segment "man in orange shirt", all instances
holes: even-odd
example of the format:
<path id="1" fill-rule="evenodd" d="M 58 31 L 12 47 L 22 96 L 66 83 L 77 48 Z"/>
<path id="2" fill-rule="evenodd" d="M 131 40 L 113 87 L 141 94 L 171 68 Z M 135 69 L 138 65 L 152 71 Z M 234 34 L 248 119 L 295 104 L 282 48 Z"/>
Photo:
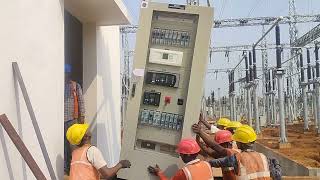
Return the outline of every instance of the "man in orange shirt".
<path id="1" fill-rule="evenodd" d="M 130 168 L 131 164 L 128 160 L 122 160 L 115 166 L 111 168 L 108 167 L 106 162 L 100 150 L 96 147 L 91 144 L 91 137 L 92 135 L 90 131 L 88 130 L 89 126 L 88 124 L 74 124 L 69 128 L 67 132 L 66 137 L 70 143 L 70 144 L 78 146 L 72 153 L 72 159 L 71 164 L 70 175 L 69 180 L 100 180 L 100 177 L 107 179 L 114 177 L 119 170 L 126 168 Z"/>
<path id="2" fill-rule="evenodd" d="M 213 180 L 213 174 L 212 169 L 208 163 L 208 162 L 197 159 L 197 157 L 200 151 L 200 147 L 194 139 L 184 139 L 180 141 L 180 142 L 177 146 L 177 151 L 180 155 L 181 158 L 186 165 L 181 169 L 179 169 L 176 173 L 171 179 L 172 180 L 191 180 L 189 179 L 196 180 Z M 168 179 L 164 174 L 162 170 L 160 169 L 158 165 L 154 166 L 156 167 L 148 166 L 148 171 L 152 174 L 159 176 L 160 180 L 166 180 Z"/>

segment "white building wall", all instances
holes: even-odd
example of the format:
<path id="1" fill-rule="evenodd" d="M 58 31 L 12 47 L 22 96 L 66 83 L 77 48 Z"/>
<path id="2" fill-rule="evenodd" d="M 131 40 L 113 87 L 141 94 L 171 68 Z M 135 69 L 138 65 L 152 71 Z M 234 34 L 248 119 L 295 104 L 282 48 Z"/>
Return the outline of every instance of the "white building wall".
<path id="1" fill-rule="evenodd" d="M 100 149 L 108 164 L 108 166 L 113 166 L 119 161 L 121 142 L 121 110 L 121 91 L 120 68 L 120 34 L 118 26 L 97 26 L 94 24 L 84 24 L 84 28 L 83 32 L 84 38 L 84 70 L 83 85 L 86 107 L 86 120 L 91 126 L 91 130 L 93 133 L 93 143 Z"/>
<path id="2" fill-rule="evenodd" d="M 98 82 L 97 101 L 98 112 L 97 119 L 97 146 L 103 153 L 109 166 L 114 166 L 119 161 L 121 144 L 121 89 L 120 66 L 120 34 L 118 26 L 101 26 L 97 28 L 97 55 L 98 65 L 97 84 Z"/>
<path id="3" fill-rule="evenodd" d="M 5 113 L 15 128 L 23 138 L 23 140 L 38 164 L 49 180 L 50 178 L 36 136 L 19 87 L 15 90 L 12 66 L 12 61 L 17 61 L 18 63 L 28 91 L 49 155 L 59 179 L 62 179 L 63 173 L 63 112 L 64 60 L 64 34 L 63 1 L 41 0 L 33 0 L 23 1 L 13 0 L 13 1 L 1 1 L 0 20 L 1 24 L 0 33 L 0 92 L 1 96 L 0 109 L 0 114 Z M 0 127 L 0 179 L 17 180 L 35 179 L 30 170 L 22 159 L 19 153 L 11 141 L 2 127 Z"/>

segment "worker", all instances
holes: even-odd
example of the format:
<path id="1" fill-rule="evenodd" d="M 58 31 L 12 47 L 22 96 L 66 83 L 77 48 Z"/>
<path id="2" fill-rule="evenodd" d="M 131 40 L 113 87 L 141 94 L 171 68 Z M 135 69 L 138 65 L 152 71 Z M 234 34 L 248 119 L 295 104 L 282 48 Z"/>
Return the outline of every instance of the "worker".
<path id="1" fill-rule="evenodd" d="M 225 126 L 226 128 L 230 121 L 228 118 L 223 117 L 221 118 L 217 121 L 217 127 L 218 129 L 223 130 L 225 129 Z"/>
<path id="2" fill-rule="evenodd" d="M 230 121 L 225 128 L 225 129 L 229 131 L 233 134 L 234 134 L 235 130 L 240 127 L 242 126 L 241 122 L 235 121 Z"/>
<path id="3" fill-rule="evenodd" d="M 99 149 L 91 144 L 91 132 L 88 130 L 89 126 L 88 124 L 74 124 L 68 129 L 67 134 L 67 138 L 70 144 L 78 146 L 72 153 L 72 157 L 69 180 L 100 180 L 100 175 L 103 178 L 108 179 L 114 177 L 119 170 L 123 168 L 130 168 L 131 164 L 128 160 L 122 160 L 115 166 L 111 168 L 107 168 L 107 164 L 102 155 Z"/>
<path id="4" fill-rule="evenodd" d="M 66 175 L 68 175 L 70 170 L 71 154 L 72 153 L 70 145 L 67 139 L 66 138 L 66 133 L 70 126 L 71 127 L 73 124 L 78 123 L 84 123 L 85 115 L 85 111 L 84 100 L 82 90 L 80 84 L 73 80 L 71 74 L 72 76 L 72 66 L 69 64 L 65 64 L 65 79 L 64 100 L 64 153 L 64 171 Z"/>
<path id="5" fill-rule="evenodd" d="M 211 130 L 211 133 L 215 133 L 220 130 L 224 130 L 226 126 L 227 126 L 230 121 L 228 118 L 219 118 L 219 120 L 217 122 L 217 126 L 213 125 L 211 125 L 207 120 L 206 121 L 202 114 L 201 112 L 199 118 L 200 123 L 204 124 L 207 128 Z"/>
<path id="6" fill-rule="evenodd" d="M 271 180 L 270 170 L 275 172 L 271 172 L 271 174 L 276 174 L 278 178 L 273 179 L 278 179 L 281 175 L 281 169 L 277 168 L 269 168 L 270 164 L 267 158 L 264 154 L 256 152 L 252 149 L 254 144 L 256 140 L 256 134 L 252 127 L 245 125 L 238 128 L 237 128 L 235 132 L 232 137 L 237 143 L 238 146 L 241 151 L 240 153 L 235 153 L 234 155 L 209 161 L 212 167 L 224 167 L 222 168 L 230 167 L 234 168 L 234 172 L 237 179 L 254 180 Z"/>
<path id="7" fill-rule="evenodd" d="M 211 166 L 206 161 L 202 161 L 199 159 L 197 159 L 198 153 L 200 152 L 200 148 L 199 146 L 194 139 L 182 139 L 178 145 L 177 146 L 177 153 L 179 153 L 181 158 L 186 165 L 181 169 L 179 169 L 176 173 L 171 179 L 172 180 L 212 180 L 213 178 L 213 174 Z M 168 179 L 164 174 L 162 170 L 160 169 L 158 165 L 154 166 L 156 167 L 149 166 L 148 169 L 149 173 L 150 173 L 157 176 L 162 180 L 166 180 Z"/>
<path id="8" fill-rule="evenodd" d="M 232 156 L 233 154 L 241 152 L 237 149 L 234 149 L 232 145 L 233 140 L 232 139 L 232 135 L 230 131 L 226 130 L 222 130 L 218 131 L 215 135 L 214 140 L 202 130 L 200 125 L 196 124 L 195 123 L 192 127 L 193 132 L 203 139 L 203 140 L 209 148 L 203 147 L 201 147 L 203 151 L 204 151 L 210 156 L 214 158 L 220 158 L 228 156 Z M 235 175 L 232 167 L 224 167 L 226 168 L 222 168 L 223 179 L 228 180 L 236 180 Z"/>

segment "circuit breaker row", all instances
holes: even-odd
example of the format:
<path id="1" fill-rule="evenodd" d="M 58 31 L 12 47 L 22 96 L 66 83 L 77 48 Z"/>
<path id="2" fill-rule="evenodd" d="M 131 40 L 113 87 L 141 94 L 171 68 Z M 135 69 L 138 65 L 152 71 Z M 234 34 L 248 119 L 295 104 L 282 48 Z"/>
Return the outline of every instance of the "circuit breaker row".
<path id="1" fill-rule="evenodd" d="M 155 28 L 152 31 L 152 44 L 166 45 L 173 46 L 185 47 L 189 47 L 190 42 L 191 40 L 191 36 L 189 32 L 183 31 L 167 29 Z"/>
<path id="2" fill-rule="evenodd" d="M 144 110 L 141 111 L 140 120 L 140 124 L 145 125 L 149 125 L 161 128 L 169 129 L 173 130 L 177 130 L 177 131 L 181 130 L 183 122 L 183 116 L 181 115 L 170 113 L 163 112 L 144 109 Z"/>

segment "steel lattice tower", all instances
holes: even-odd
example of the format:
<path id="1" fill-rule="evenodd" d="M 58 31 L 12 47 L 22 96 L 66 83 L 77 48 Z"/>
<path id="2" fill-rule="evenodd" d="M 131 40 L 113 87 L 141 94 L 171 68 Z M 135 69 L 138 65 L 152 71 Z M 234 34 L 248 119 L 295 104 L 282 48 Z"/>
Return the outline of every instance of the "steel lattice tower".
<path id="1" fill-rule="evenodd" d="M 295 114 L 296 110 L 296 94 L 294 84 L 293 82 L 295 82 L 294 79 L 293 74 L 295 73 L 294 69 L 294 61 L 297 65 L 298 63 L 298 59 L 297 57 L 293 59 L 295 60 L 289 62 L 288 78 L 289 84 L 289 92 L 287 92 L 289 97 L 288 101 L 289 105 L 289 114 L 291 114 L 291 118 L 289 118 L 291 121 L 297 117 L 297 114 Z M 298 38 L 298 32 L 296 24 L 297 20 L 296 14 L 297 15 L 296 11 L 295 0 L 289 0 L 289 15 L 290 21 L 289 25 L 290 45 L 293 46 L 293 44 Z M 295 57 L 297 55 L 297 51 L 296 49 L 292 49 L 291 52 L 291 57 Z M 299 70 L 298 66 L 296 66 L 296 71 L 300 71 Z"/>

